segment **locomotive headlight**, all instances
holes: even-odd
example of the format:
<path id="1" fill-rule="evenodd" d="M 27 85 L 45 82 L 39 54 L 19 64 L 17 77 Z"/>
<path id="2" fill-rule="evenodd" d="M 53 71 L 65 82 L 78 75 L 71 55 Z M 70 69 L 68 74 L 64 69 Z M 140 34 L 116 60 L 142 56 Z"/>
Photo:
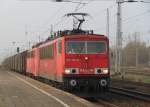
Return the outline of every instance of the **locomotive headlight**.
<path id="1" fill-rule="evenodd" d="M 101 68 L 95 68 L 95 74 L 101 74 L 102 72 Z"/>
<path id="2" fill-rule="evenodd" d="M 108 74 L 108 69 L 103 69 L 103 74 Z"/>
<path id="3" fill-rule="evenodd" d="M 71 72 L 71 70 L 69 69 L 65 69 L 65 73 L 68 74 L 72 73 Z"/>
<path id="4" fill-rule="evenodd" d="M 79 74 L 79 69 L 77 68 L 69 68 L 65 69 L 65 74 Z"/>

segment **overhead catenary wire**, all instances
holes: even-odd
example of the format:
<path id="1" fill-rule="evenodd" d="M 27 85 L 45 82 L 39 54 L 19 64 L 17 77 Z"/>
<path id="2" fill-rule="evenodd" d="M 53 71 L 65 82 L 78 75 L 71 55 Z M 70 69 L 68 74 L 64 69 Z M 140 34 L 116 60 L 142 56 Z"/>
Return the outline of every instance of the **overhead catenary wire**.
<path id="1" fill-rule="evenodd" d="M 98 1 L 96 0 L 76 0 L 78 1 L 70 0 L 66 0 L 66 2 L 77 3 L 79 4 L 77 5 L 82 5 L 82 6 L 78 8 L 77 6 L 76 9 L 73 11 L 77 11 L 84 7 L 88 4 L 93 1 Z M 49 29 L 49 28 L 43 32 L 37 35 L 42 35 L 46 33 Z M 63 22 L 60 21 L 58 22 L 52 26 L 56 26 L 60 24 L 61 23 Z M 59 13 L 60 10 L 62 10 L 61 6 L 58 10 L 59 11 L 55 13 Z M 56 14 L 54 14 L 53 17 L 55 17 L 58 15 Z M 89 1 L 86 3 L 81 1 Z M 62 5 L 62 7 L 65 7 L 65 5 Z M 113 1 L 111 0 L 106 0 L 107 1 Z M 105 1 L 105 0 L 101 0 L 101 1 Z M 53 19 L 55 18 L 51 18 Z M 30 1 L 31 0 L 29 0 L 29 1 Z M 37 0 L 35 0 L 35 1 L 36 1 Z"/>
<path id="2" fill-rule="evenodd" d="M 60 15 L 60 11 L 66 6 L 66 2 L 65 4 L 63 4 L 51 15 L 50 16 L 46 22 L 45 20 L 45 23 L 43 25 L 47 24 L 51 19 L 52 22 L 59 13 Z M 51 22 L 51 24 L 52 24 L 52 23 Z"/>
<path id="3" fill-rule="evenodd" d="M 49 24 L 52 24 L 52 23 L 49 23 L 50 20 L 52 21 L 52 20 L 54 20 L 55 18 L 59 13 L 66 6 L 66 4 L 63 4 L 51 15 L 50 16 L 47 21 L 44 22 L 42 25 L 42 26 L 39 27 L 40 30 L 44 26 L 49 23 Z M 43 32 L 37 35 L 41 35 Z M 34 33 L 34 30 L 33 33 Z M 46 30 L 47 31 L 47 29 Z M 45 31 L 44 31 L 45 32 Z"/>
<path id="4" fill-rule="evenodd" d="M 136 18 L 140 16 L 142 16 L 146 14 L 150 13 L 150 10 L 148 10 L 146 11 L 141 13 L 127 18 L 122 20 L 125 22 L 132 19 Z"/>
<path id="5" fill-rule="evenodd" d="M 77 7 L 76 8 L 74 11 L 75 12 L 81 9 L 91 2 L 95 1 L 97 0 L 77 0 L 78 2 L 71 1 L 67 1 L 65 2 L 78 3 Z M 53 25 L 56 26 L 62 22 L 60 21 L 55 24 Z M 89 1 L 87 3 L 81 2 L 83 1 Z M 107 1 L 113 1 L 111 0 L 106 0 Z M 42 33 L 42 34 L 47 31 L 47 30 Z M 101 1 L 105 1 L 105 0 L 101 0 Z M 81 4 L 83 6 L 80 7 Z M 79 6 L 79 9 L 78 7 Z M 61 8 L 61 10 L 62 10 L 62 9 Z M 57 11 L 57 13 L 58 13 L 58 12 Z M 55 14 L 55 16 L 56 16 L 56 15 Z M 41 35 L 41 34 L 40 33 L 40 35 Z"/>
<path id="6" fill-rule="evenodd" d="M 133 19 L 134 19 L 134 17 L 135 17 L 137 16 L 133 16 L 133 18 L 131 18 L 131 17 L 124 20 L 126 21 Z M 62 23 L 62 21 L 60 21 L 55 24 L 53 25 L 55 26 L 60 25 L 58 24 Z M 40 35 L 45 33 L 50 30 L 48 28 L 47 30 L 40 34 Z M 104 9 L 104 13 L 106 10 L 107 9 Z M 87 5 L 87 4 L 82 7 L 82 8 Z M 125 23 L 124 21 L 122 22 Z M 89 0 L 91 1 L 93 0 Z M 80 0 L 80 1 L 81 1 L 82 0 Z M 83 0 L 83 1 L 84 1 L 85 0 Z M 79 8 L 79 10 L 80 10 L 80 9 Z M 78 11 L 78 10 L 77 9 L 77 11 Z M 145 12 L 145 14 L 146 14 L 146 13 Z M 116 15 L 116 14 L 115 13 L 115 15 Z"/>
<path id="7" fill-rule="evenodd" d="M 141 17 L 142 16 L 143 17 L 145 15 L 150 13 L 150 10 L 148 10 L 146 11 L 141 13 L 127 18 L 125 19 L 123 19 L 123 23 L 125 24 L 129 23 L 130 20 Z M 106 26 L 102 27 L 100 28 L 102 29 L 106 28 L 104 27 Z M 112 24 L 115 25 L 117 23 Z"/>
<path id="8" fill-rule="evenodd" d="M 144 0 L 143 2 L 143 0 L 139 2 L 146 3 L 150 3 L 150 1 L 146 0 L 148 1 Z"/>
<path id="9" fill-rule="evenodd" d="M 65 20 L 65 17 L 62 17 L 61 20 L 54 24 L 53 24 L 53 27 L 55 27 L 61 24 L 61 23 L 63 23 L 64 20 L 67 21 Z M 75 2 L 75 3 L 78 3 L 78 5 L 80 4 L 81 5 L 81 4 L 85 6 L 87 4 L 93 1 L 91 0 L 88 3 L 83 3 L 81 2 L 82 0 L 80 0 L 80 2 Z M 50 28 L 48 28 L 48 29 L 38 35 L 42 35 L 44 34 L 50 30 Z M 74 11 L 77 11 L 77 10 L 81 9 L 81 8 L 78 8 L 76 7 L 77 10 L 74 10 Z M 62 8 L 59 8 L 57 13 L 59 12 L 59 9 L 61 9 L 62 10 Z M 74 3 L 74 2 L 71 2 L 71 3 Z M 62 6 L 65 7 L 65 5 Z M 55 16 L 56 16 L 56 13 Z M 83 8 L 83 7 L 82 8 Z"/>
<path id="10" fill-rule="evenodd" d="M 62 23 L 64 22 L 62 21 L 68 21 L 64 19 L 67 19 L 64 17 L 62 17 L 61 20 L 54 24 L 53 25 L 54 28 Z M 51 33 L 50 32 L 51 28 L 46 29 L 44 32 L 42 32 L 38 35 L 41 36 L 47 33 Z M 48 35 L 49 34 L 47 34 L 47 35 Z"/>
<path id="11" fill-rule="evenodd" d="M 80 2 L 76 7 L 74 11 L 75 12 L 76 12 L 84 7 L 92 2 L 94 0 L 89 0 L 88 2 L 83 4 L 82 2 L 83 0 L 80 1 Z"/>
<path id="12" fill-rule="evenodd" d="M 50 15 L 49 19 L 48 17 L 49 20 L 45 21 L 43 25 L 42 23 L 42 26 L 46 25 L 49 21 L 50 19 L 51 21 L 52 23 L 53 21 L 52 20 L 54 20 L 56 16 L 58 16 L 59 13 L 60 15 L 61 9 L 62 11 L 64 7 L 65 9 L 66 3 L 64 5 L 64 3 L 51 15 Z M 42 40 L 44 35 L 45 34 L 47 33 L 48 36 L 50 33 L 50 29 L 52 28 L 47 28 L 47 29 L 43 31 L 40 33 L 36 33 L 34 34 L 34 32 L 31 32 L 30 35 L 32 33 L 34 36 L 35 34 L 37 38 L 38 36 L 38 41 L 41 41 L 41 40 L 39 40 L 39 36 Z M 54 24 L 50 23 L 48 23 L 52 25 Z M 40 28 L 42 28 L 41 26 Z M 41 38 L 41 36 L 42 36 L 42 37 Z"/>

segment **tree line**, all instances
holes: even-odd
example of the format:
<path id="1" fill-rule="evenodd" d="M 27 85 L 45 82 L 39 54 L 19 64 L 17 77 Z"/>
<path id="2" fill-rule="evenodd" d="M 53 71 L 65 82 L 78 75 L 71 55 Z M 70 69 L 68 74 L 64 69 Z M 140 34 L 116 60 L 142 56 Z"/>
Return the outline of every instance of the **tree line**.
<path id="1" fill-rule="evenodd" d="M 150 64 L 150 46 L 147 45 L 146 42 L 141 42 L 139 37 L 141 37 L 136 33 L 134 33 L 133 37 L 132 35 L 133 38 L 129 40 L 127 44 L 123 47 L 122 52 L 122 62 L 121 60 L 122 64 L 120 65 L 125 66 L 149 66 Z M 112 66 L 115 64 L 115 48 L 112 48 L 111 46 L 110 51 L 110 62 Z"/>

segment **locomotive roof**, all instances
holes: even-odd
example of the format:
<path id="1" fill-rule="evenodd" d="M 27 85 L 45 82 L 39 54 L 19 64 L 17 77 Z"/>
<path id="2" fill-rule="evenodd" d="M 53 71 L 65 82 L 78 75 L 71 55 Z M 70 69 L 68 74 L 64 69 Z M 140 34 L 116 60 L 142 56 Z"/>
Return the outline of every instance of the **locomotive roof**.
<path id="1" fill-rule="evenodd" d="M 64 37 L 69 37 L 74 36 L 72 37 L 85 35 L 86 37 L 86 35 L 95 36 L 101 36 L 106 37 L 104 35 L 96 34 L 93 33 L 93 30 L 86 30 L 88 31 L 82 30 L 66 30 L 64 31 L 60 31 L 56 32 L 45 40 L 45 41 L 40 42 L 33 46 L 31 47 L 34 48 L 39 47 L 41 45 L 46 43 L 50 41 L 52 41 L 59 38 Z"/>

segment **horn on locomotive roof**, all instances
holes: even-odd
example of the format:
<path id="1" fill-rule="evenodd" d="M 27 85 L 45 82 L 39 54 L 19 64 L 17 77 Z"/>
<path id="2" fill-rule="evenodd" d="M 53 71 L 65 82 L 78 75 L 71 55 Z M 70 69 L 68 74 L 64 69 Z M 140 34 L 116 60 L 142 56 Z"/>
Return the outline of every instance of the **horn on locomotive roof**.
<path id="1" fill-rule="evenodd" d="M 69 16 L 75 17 L 73 18 L 75 19 L 80 23 L 76 23 L 75 20 L 74 20 L 73 21 L 73 30 L 81 30 L 81 27 L 84 21 L 85 21 L 85 17 L 87 16 L 91 16 L 87 13 L 69 13 L 64 16 L 71 17 Z M 77 24 L 78 24 L 78 25 L 77 26 Z"/>

